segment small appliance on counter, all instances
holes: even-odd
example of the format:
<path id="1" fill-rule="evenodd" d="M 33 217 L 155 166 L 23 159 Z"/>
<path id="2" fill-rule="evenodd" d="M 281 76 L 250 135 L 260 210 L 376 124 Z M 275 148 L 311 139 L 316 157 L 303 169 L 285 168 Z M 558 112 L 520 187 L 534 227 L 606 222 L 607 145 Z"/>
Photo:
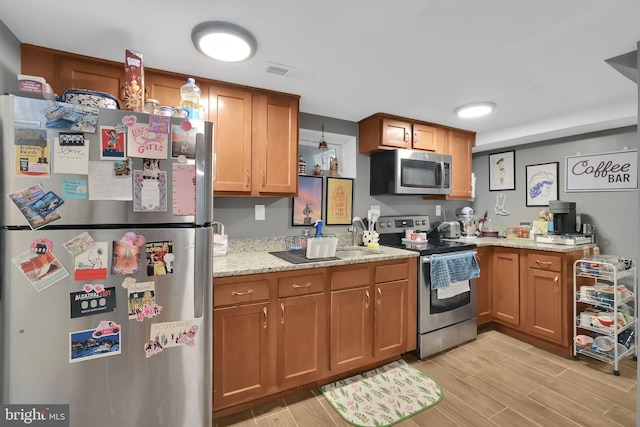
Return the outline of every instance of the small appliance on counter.
<path id="1" fill-rule="evenodd" d="M 460 236 L 464 238 L 465 237 L 475 237 L 477 229 L 477 221 L 474 210 L 470 207 L 465 207 L 461 208 L 457 208 L 455 212 L 461 229 Z"/>
<path id="2" fill-rule="evenodd" d="M 553 234 L 576 234 L 576 202 L 569 202 L 558 200 L 551 200 L 549 203 L 549 211 L 553 216 Z"/>

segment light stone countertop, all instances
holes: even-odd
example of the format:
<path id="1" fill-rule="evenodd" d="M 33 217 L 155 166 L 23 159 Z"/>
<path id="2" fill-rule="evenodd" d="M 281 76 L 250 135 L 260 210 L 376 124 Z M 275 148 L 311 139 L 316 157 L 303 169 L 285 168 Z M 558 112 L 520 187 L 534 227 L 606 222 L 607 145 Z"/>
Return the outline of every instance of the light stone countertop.
<path id="1" fill-rule="evenodd" d="M 413 257 L 419 257 L 418 252 L 382 246 L 377 249 L 362 247 L 354 248 L 351 243 L 351 234 L 338 235 L 338 250 L 343 249 L 347 250 L 356 249 L 362 252 L 362 256 L 355 256 L 343 257 L 339 259 L 293 264 L 269 253 L 275 251 L 286 251 L 285 237 L 245 239 L 235 239 L 229 241 L 229 249 L 227 255 L 214 257 L 213 262 L 214 278 L 232 276 L 303 269 L 343 265 Z"/>
<path id="2" fill-rule="evenodd" d="M 377 249 L 371 249 L 364 247 L 354 248 L 362 251 L 363 255 L 344 257 L 339 259 L 293 264 L 269 253 L 276 251 L 286 251 L 285 237 L 271 237 L 269 238 L 235 239 L 229 240 L 229 247 L 227 255 L 214 257 L 213 263 L 214 277 L 223 277 L 252 274 L 334 266 L 413 257 L 419 257 L 418 252 L 382 246 Z M 501 238 L 482 237 L 478 238 L 444 239 L 455 241 L 474 243 L 479 247 L 486 246 L 504 247 L 565 253 L 580 250 L 585 246 L 591 247 L 596 245 L 580 245 L 576 246 L 536 243 L 531 240 L 517 239 L 510 240 Z M 338 250 L 345 249 L 354 249 L 351 243 L 351 234 L 338 235 Z"/>
<path id="3" fill-rule="evenodd" d="M 573 245 L 566 245 L 542 243 L 538 243 L 528 239 L 510 239 L 491 237 L 481 237 L 477 238 L 444 239 L 449 240 L 471 243 L 475 243 L 478 247 L 487 246 L 505 247 L 521 249 L 536 250 L 555 252 L 566 253 L 580 250 L 584 247 L 592 247 L 597 245 L 593 244 Z"/>

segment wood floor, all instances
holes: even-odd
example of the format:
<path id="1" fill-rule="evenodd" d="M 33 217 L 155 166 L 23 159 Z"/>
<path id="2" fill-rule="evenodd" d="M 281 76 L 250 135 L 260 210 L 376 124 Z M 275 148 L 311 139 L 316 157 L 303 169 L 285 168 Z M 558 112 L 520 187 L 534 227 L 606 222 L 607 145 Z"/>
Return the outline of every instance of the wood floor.
<path id="1" fill-rule="evenodd" d="M 630 356 L 619 363 L 620 376 L 613 375 L 613 366 L 582 356 L 578 361 L 560 357 L 495 331 L 487 331 L 480 334 L 476 340 L 421 361 L 410 355 L 405 355 L 404 359 L 437 381 L 444 391 L 442 402 L 396 425 L 402 427 L 425 426 L 441 427 L 452 426 L 523 426 L 636 426 L 636 363 Z M 329 405 L 318 390 L 314 389 L 238 414 L 215 420 L 214 426 L 275 426 L 279 427 L 300 426 L 348 426 Z"/>

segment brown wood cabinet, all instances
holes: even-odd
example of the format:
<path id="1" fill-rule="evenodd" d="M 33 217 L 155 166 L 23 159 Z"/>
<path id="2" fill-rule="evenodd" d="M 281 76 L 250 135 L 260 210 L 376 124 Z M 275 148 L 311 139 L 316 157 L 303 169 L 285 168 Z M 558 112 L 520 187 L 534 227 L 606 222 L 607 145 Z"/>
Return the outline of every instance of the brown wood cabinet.
<path id="1" fill-rule="evenodd" d="M 362 120 L 358 123 L 359 127 L 358 144 L 360 153 L 370 153 L 378 151 L 399 148 L 445 153 L 446 144 L 446 134 L 441 131 L 442 127 L 429 123 L 381 113 L 377 113 Z"/>
<path id="2" fill-rule="evenodd" d="M 297 272 L 293 273 L 285 273 L 278 275 L 278 313 L 279 319 L 277 323 L 277 388 L 290 388 L 316 380 L 322 377 L 326 371 L 326 339 L 325 270 L 321 268 L 319 272 L 308 272 L 301 275 Z"/>
<path id="3" fill-rule="evenodd" d="M 252 161 L 252 103 L 253 97 L 251 92 L 240 89 L 211 85 L 209 89 L 209 104 L 210 108 L 209 117 L 214 123 L 214 135 L 215 168 L 214 193 L 225 192 L 251 194 L 253 174 Z"/>
<path id="4" fill-rule="evenodd" d="M 201 90 L 201 102 L 206 117 L 214 123 L 214 149 L 216 158 L 214 192 L 218 196 L 250 196 L 289 197 L 297 195 L 298 130 L 299 122 L 299 96 L 149 68 L 145 68 L 145 90 L 147 98 L 157 99 L 161 105 L 178 106 L 180 102 L 180 87 L 185 84 L 188 77 L 194 77 Z M 102 91 L 118 97 L 123 108 L 125 74 L 123 63 L 105 60 L 25 44 L 21 45 L 22 73 L 44 76 L 57 94 L 68 88 L 76 88 Z"/>
<path id="5" fill-rule="evenodd" d="M 272 349 L 275 342 L 275 329 L 269 326 L 275 321 L 269 299 L 271 283 L 268 277 L 248 276 L 222 280 L 214 286 L 213 350 L 214 362 L 213 407 L 220 408 L 231 406 L 252 400 L 266 395 L 273 386 L 272 363 Z"/>
<path id="6" fill-rule="evenodd" d="M 214 382 L 214 412 L 233 411 L 235 407 L 293 389 L 316 383 L 390 359 L 415 349 L 416 323 L 416 257 L 323 268 L 318 268 L 218 278 L 214 283 L 214 358 L 213 362 Z"/>
<path id="7" fill-rule="evenodd" d="M 452 173 L 451 178 L 452 190 L 450 194 L 445 197 L 448 200 L 467 200 L 471 198 L 472 192 L 472 149 L 475 145 L 475 134 L 473 133 L 455 130 L 448 130 L 447 147 L 447 153 L 452 156 Z"/>
<path id="8" fill-rule="evenodd" d="M 330 363 L 331 375 L 359 368 L 376 361 L 396 356 L 416 348 L 416 315 L 415 311 L 416 295 L 416 259 L 398 260 L 336 267 L 329 270 L 331 292 L 330 321 Z"/>
<path id="9" fill-rule="evenodd" d="M 480 277 L 476 280 L 477 300 L 477 318 L 478 326 L 482 326 L 492 321 L 492 313 L 491 309 L 492 305 L 492 289 L 491 282 L 492 274 L 493 248 L 490 246 L 477 247 L 477 259 L 480 270 Z"/>
<path id="10" fill-rule="evenodd" d="M 561 256 L 555 256 L 544 253 L 531 251 L 527 254 L 526 305 L 526 333 L 562 343 L 566 335 L 567 327 L 564 323 L 563 296 L 562 290 L 564 285 L 562 275 L 562 261 Z"/>
<path id="11" fill-rule="evenodd" d="M 497 322 L 516 327 L 520 327 L 520 277 L 519 254 L 517 250 L 515 251 L 504 248 L 494 248 L 492 268 L 492 317 Z"/>
<path id="12" fill-rule="evenodd" d="M 491 316 L 486 316 L 487 306 L 487 290 L 480 290 L 480 284 L 486 280 L 483 253 L 487 250 L 481 246 L 478 250 L 481 267 L 481 277 L 478 282 L 478 325 L 485 325 L 493 323 L 502 331 L 523 340 L 567 356 L 572 354 L 571 348 L 572 343 L 570 331 L 573 321 L 572 268 L 574 263 L 582 254 L 581 250 L 563 253 L 535 250 L 498 247 L 493 247 L 488 278 L 490 285 L 491 304 L 490 308 Z"/>

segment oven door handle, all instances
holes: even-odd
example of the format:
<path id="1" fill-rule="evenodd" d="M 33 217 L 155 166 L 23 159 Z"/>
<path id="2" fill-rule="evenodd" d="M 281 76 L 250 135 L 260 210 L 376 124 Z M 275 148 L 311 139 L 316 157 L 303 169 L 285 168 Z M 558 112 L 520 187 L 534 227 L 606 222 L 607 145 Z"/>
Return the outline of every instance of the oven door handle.
<path id="1" fill-rule="evenodd" d="M 477 256 L 477 251 L 473 250 L 469 251 L 458 251 L 450 252 L 442 254 L 442 255 L 451 254 L 455 254 L 472 253 Z M 429 255 L 425 255 L 420 257 L 420 263 L 422 264 L 426 264 L 430 263 L 431 256 Z"/>

